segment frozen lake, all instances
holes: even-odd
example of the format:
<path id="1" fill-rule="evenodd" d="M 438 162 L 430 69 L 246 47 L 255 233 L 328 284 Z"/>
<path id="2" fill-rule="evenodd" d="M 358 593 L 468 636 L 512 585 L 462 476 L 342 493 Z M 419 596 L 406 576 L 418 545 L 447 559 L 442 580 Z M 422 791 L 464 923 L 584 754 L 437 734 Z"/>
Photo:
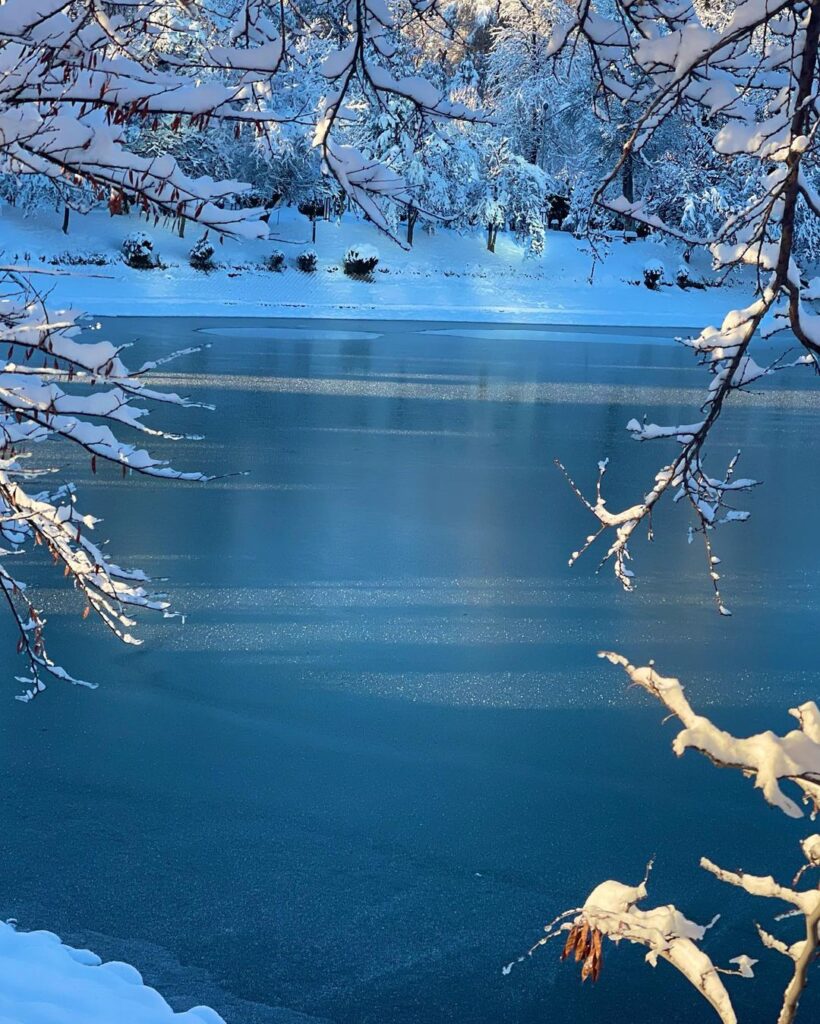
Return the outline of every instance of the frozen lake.
<path id="1" fill-rule="evenodd" d="M 766 396 L 738 398 L 711 450 L 724 464 L 740 444 L 743 474 L 763 478 L 767 486 L 744 500 L 753 517 L 716 538 L 732 619 L 720 619 L 711 603 L 701 548 L 687 545 L 684 510 L 665 507 L 656 522 L 656 544 L 635 544 L 639 590 L 625 596 L 592 552 L 571 571 L 566 559 L 592 526 L 551 462 L 558 455 L 583 485 L 592 486 L 597 459 L 610 456 L 610 505 L 636 500 L 670 449 L 631 442 L 623 428 L 630 417 L 692 422 L 705 376 L 663 330 L 634 333 L 343 321 L 108 320 L 105 337 L 138 343 L 138 360 L 204 341 L 213 347 L 174 364 L 167 383 L 219 409 L 160 412 L 162 424 L 208 435 L 203 442 L 173 446 L 176 465 L 218 473 L 248 471 L 204 487 L 126 480 L 104 465 L 95 477 L 78 461 L 86 509 L 99 513 L 119 559 L 165 577 L 185 621 L 141 620 L 142 650 L 122 650 L 96 626 L 79 630 L 82 602 L 44 570 L 51 611 L 51 647 L 74 671 L 100 681 L 97 692 L 55 686 L 31 707 L 14 702 L 13 657 L 3 654 L 2 771 L 3 864 L 0 913 L 135 964 L 177 1006 L 208 1002 L 232 1024 L 541 1024 L 545 1021 L 692 1024 L 711 1012 L 669 967 L 647 968 L 638 949 L 606 949 L 602 979 L 593 990 L 551 947 L 503 978 L 500 968 L 537 941 L 542 925 L 609 876 L 637 883 L 650 854 L 658 855 L 649 895 L 704 923 L 721 910 L 707 945 L 721 963 L 742 952 L 760 958 L 759 975 L 781 978 L 786 964 L 758 946 L 752 923 L 767 910 L 698 871 L 698 856 L 761 872 L 799 866 L 796 841 L 811 829 L 769 810 L 747 781 L 689 756 L 677 762 L 659 711 L 594 656 L 605 645 L 682 677 L 693 699 L 734 730 L 791 727 L 787 707 L 816 696 L 820 555 L 804 513 L 820 504 L 820 406 L 810 378 L 783 377 Z M 765 983 L 728 979 L 747 1024 L 772 1016 Z M 13 651 L 10 627 L 1 622 L 0 650 Z M 819 991 L 809 990 L 803 1013 L 810 1021 Z"/>

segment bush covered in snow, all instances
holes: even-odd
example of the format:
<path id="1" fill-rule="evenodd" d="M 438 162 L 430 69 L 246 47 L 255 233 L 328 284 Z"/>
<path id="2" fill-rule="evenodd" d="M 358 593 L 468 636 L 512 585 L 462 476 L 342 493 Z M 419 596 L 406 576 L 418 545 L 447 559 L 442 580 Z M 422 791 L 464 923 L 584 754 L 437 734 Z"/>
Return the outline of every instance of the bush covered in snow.
<path id="1" fill-rule="evenodd" d="M 570 197 L 558 193 L 551 193 L 546 196 L 547 226 L 552 229 L 559 230 L 563 229 L 565 220 L 567 219 L 570 213 Z"/>
<path id="2" fill-rule="evenodd" d="M 701 275 L 696 272 L 688 263 L 682 262 L 679 266 L 676 272 L 676 282 L 678 286 L 684 289 L 693 288 L 705 288 L 706 285 Z"/>
<path id="3" fill-rule="evenodd" d="M 297 256 L 297 265 L 299 269 L 305 272 L 313 272 L 317 269 L 318 261 L 318 257 L 315 251 L 311 249 L 306 249 Z"/>
<path id="4" fill-rule="evenodd" d="M 546 244 L 546 240 L 545 227 L 543 221 L 538 218 L 533 218 L 528 222 L 527 229 L 527 235 L 529 238 L 529 246 L 527 252 L 527 256 L 531 258 L 538 258 L 544 255 Z"/>
<path id="5" fill-rule="evenodd" d="M 48 262 L 53 265 L 80 266 L 104 266 L 111 262 L 111 259 L 103 252 L 91 250 L 84 250 L 72 251 L 66 250 L 56 254 Z"/>
<path id="6" fill-rule="evenodd" d="M 324 216 L 325 202 L 323 198 L 313 197 L 312 198 L 304 200 L 298 204 L 298 210 L 302 215 L 306 216 L 312 220 Z"/>
<path id="7" fill-rule="evenodd" d="M 204 270 L 208 270 L 214 267 L 213 257 L 215 253 L 215 247 L 204 235 L 192 247 L 189 254 L 189 261 L 191 266 L 197 269 Z"/>
<path id="8" fill-rule="evenodd" d="M 142 231 L 135 231 L 127 235 L 122 244 L 122 253 L 124 262 L 129 266 L 136 269 L 153 269 L 160 265 L 159 257 L 154 250 L 153 241 L 148 234 Z"/>
<path id="9" fill-rule="evenodd" d="M 663 281 L 665 271 L 663 263 L 659 260 L 655 259 L 651 259 L 644 264 L 643 273 L 643 280 L 646 287 L 652 290 L 657 290 Z"/>
<path id="10" fill-rule="evenodd" d="M 364 277 L 372 273 L 375 269 L 379 262 L 379 254 L 377 249 L 370 244 L 352 245 L 346 252 L 343 261 L 344 273 L 354 277 Z"/>
<path id="11" fill-rule="evenodd" d="M 285 254 L 279 250 L 273 250 L 266 258 L 264 262 L 265 268 L 270 271 L 274 271 L 278 272 L 283 270 L 285 266 Z"/>

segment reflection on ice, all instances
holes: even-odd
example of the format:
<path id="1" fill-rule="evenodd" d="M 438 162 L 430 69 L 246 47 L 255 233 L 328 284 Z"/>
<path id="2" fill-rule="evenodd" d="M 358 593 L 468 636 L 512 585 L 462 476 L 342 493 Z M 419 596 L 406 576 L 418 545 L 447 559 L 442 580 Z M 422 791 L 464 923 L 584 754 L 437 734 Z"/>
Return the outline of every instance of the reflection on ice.
<path id="1" fill-rule="evenodd" d="M 500 343 L 515 341 L 536 341 L 563 340 L 568 336 L 575 336 L 586 343 L 615 342 L 621 344 L 655 344 L 668 345 L 673 343 L 682 335 L 692 334 L 691 330 L 674 327 L 646 327 L 602 325 L 587 325 L 579 326 L 571 325 L 538 325 L 531 327 L 514 328 L 504 325 L 477 328 L 469 326 L 440 329 L 429 329 L 424 331 L 426 335 L 453 338 L 466 338 L 478 340 L 490 340 Z"/>
<path id="2" fill-rule="evenodd" d="M 360 330 L 342 330 L 315 328 L 307 326 L 283 327 L 268 326 L 263 320 L 258 325 L 248 326 L 224 326 L 199 328 L 195 333 L 225 338 L 244 338 L 256 340 L 356 341 L 366 339 L 376 339 L 382 335 L 378 332 Z"/>
<path id="3" fill-rule="evenodd" d="M 772 723 L 766 705 L 791 706 L 817 694 L 816 635 L 820 603 L 820 550 L 807 536 L 803 510 L 820 505 L 818 412 L 813 384 L 740 397 L 721 424 L 718 455 L 744 448 L 744 465 L 767 482 L 753 497 L 753 518 L 721 541 L 724 577 L 736 615 L 728 621 L 713 613 L 699 548 L 687 543 L 684 503 L 663 509 L 653 524 L 660 543 L 635 546 L 640 588 L 627 596 L 590 561 L 570 570 L 566 561 L 589 520 L 550 461 L 559 455 L 584 484 L 594 481 L 597 458 L 609 456 L 628 500 L 658 469 L 658 449 L 632 442 L 623 427 L 650 407 L 653 420 L 682 423 L 702 401 L 707 376 L 674 344 L 589 344 L 594 333 L 498 331 L 378 322 L 368 333 L 341 321 L 333 338 L 308 323 L 206 323 L 171 318 L 106 324 L 111 341 L 138 341 L 146 359 L 195 344 L 205 326 L 214 344 L 176 365 L 164 382 L 217 408 L 169 411 L 175 429 L 209 435 L 198 444 L 158 442 L 159 455 L 208 472 L 251 471 L 203 486 L 160 486 L 75 460 L 65 470 L 94 489 L 92 505 L 121 565 L 141 565 L 158 577 L 185 619 L 140 621 L 141 650 L 124 652 L 92 624 L 79 631 L 84 597 L 53 578 L 47 553 L 40 552 L 53 649 L 65 651 L 73 668 L 101 684 L 93 695 L 55 686 L 29 710 L 10 704 L 0 719 L 4 837 L 5 915 L 70 936 L 83 925 L 115 937 L 110 950 L 146 967 L 148 979 L 188 1004 L 202 997 L 237 1024 L 292 1024 L 318 1018 L 338 1024 L 541 1024 L 548 1004 L 556 1020 L 602 1019 L 657 1024 L 656 1006 L 665 1005 L 664 1024 L 693 1024 L 701 1005 L 668 998 L 666 973 L 644 972 L 640 999 L 613 959 L 604 993 L 556 981 L 557 961 L 544 960 L 519 985 L 501 977 L 501 965 L 523 945 L 522 923 L 544 921 L 602 872 L 633 876 L 656 850 L 658 877 L 673 878 L 682 903 L 696 907 L 704 883 L 691 850 L 718 849 L 727 862 L 765 863 L 781 824 L 736 828 L 757 794 L 693 758 L 672 759 L 659 714 L 599 664 L 595 650 L 619 646 L 635 660 L 658 657 L 690 682 L 691 697 L 743 733 Z M 15 650 L 9 623 L 0 622 L 0 650 Z M 154 959 L 125 940 L 160 942 Z"/>
<path id="4" fill-rule="evenodd" d="M 377 374 L 362 371 L 354 380 L 344 377 L 257 376 L 230 374 L 207 375 L 169 374 L 146 375 L 142 379 L 147 383 L 183 390 L 201 389 L 226 390 L 356 398 L 386 398 L 459 402 L 466 401 L 536 404 L 585 405 L 616 404 L 629 408 L 664 405 L 688 405 L 699 409 L 705 393 L 702 387 L 668 387 L 645 385 L 594 384 L 574 382 L 505 381 L 476 379 L 474 383 L 454 383 L 451 375 L 429 375 L 431 382 L 418 381 L 419 375 L 413 374 L 414 382 L 406 381 L 403 373 Z M 743 405 L 815 409 L 817 404 L 816 395 L 808 389 L 794 390 L 780 390 L 744 393 Z"/>

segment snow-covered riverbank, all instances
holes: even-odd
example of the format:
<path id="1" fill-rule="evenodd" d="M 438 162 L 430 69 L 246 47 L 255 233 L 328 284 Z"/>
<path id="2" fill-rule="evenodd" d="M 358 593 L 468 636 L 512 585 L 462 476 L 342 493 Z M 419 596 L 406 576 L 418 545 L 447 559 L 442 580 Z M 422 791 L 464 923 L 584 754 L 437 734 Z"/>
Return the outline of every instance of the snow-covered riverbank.
<path id="1" fill-rule="evenodd" d="M 590 245 L 565 232 L 549 231 L 544 257 L 533 259 L 510 235 L 500 235 L 496 253 L 487 252 L 481 231 L 466 236 L 443 228 L 433 235 L 418 230 L 413 248 L 407 252 L 353 215 L 340 222 L 317 222 L 317 243 L 312 244 L 310 222 L 291 208 L 272 215 L 270 241 L 225 241 L 216 245 L 216 269 L 205 273 L 190 266 L 187 255 L 201 233 L 191 229 L 185 239 L 163 225 L 151 226 L 135 217 L 110 217 L 104 210 L 71 217 L 69 235 L 61 233 L 62 214 L 47 210 L 25 219 L 14 208 L 4 207 L 0 213 L 0 262 L 39 271 L 34 279 L 52 291 L 52 305 L 80 307 L 95 315 L 208 315 L 388 318 L 576 324 L 652 325 L 693 328 L 722 319 L 725 311 L 748 302 L 748 291 L 739 285 L 686 290 L 673 283 L 682 258 L 679 250 L 655 240 L 613 241 L 595 262 Z M 121 241 L 131 230 L 146 228 L 163 265 L 149 272 L 130 269 L 121 262 Z M 349 246 L 377 242 L 382 260 L 370 281 L 350 279 L 342 270 L 342 257 Z M 668 283 L 655 292 L 641 284 L 645 264 L 660 260 Z M 296 256 L 310 247 L 319 255 L 317 271 L 307 274 L 295 268 Z M 264 269 L 264 259 L 277 249 L 285 254 L 285 269 L 277 273 Z M 704 281 L 712 282 L 709 267 L 701 261 L 693 269 Z M 73 263 L 94 256 L 99 265 Z"/>
<path id="2" fill-rule="evenodd" d="M 0 921 L 0 1019 L 6 1024 L 112 1024 L 115 1020 L 127 1024 L 224 1024 L 223 1018 L 208 1007 L 201 1006 L 176 1014 L 157 991 L 145 985 L 139 972 L 132 966 L 119 962 L 102 963 L 97 955 L 85 949 L 76 949 L 61 942 L 58 936 L 46 931 L 18 932 L 10 925 Z"/>

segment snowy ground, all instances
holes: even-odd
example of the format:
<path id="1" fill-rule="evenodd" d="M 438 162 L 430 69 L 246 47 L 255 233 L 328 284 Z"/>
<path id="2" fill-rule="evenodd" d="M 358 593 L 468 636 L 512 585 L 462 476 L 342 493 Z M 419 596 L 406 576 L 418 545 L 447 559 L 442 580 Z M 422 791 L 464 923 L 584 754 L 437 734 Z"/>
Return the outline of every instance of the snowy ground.
<path id="1" fill-rule="evenodd" d="M 685 290 L 670 282 L 654 293 L 641 284 L 643 267 L 651 260 L 661 260 L 672 283 L 681 262 L 680 251 L 656 241 L 612 242 L 589 282 L 593 261 L 590 247 L 566 232 L 549 231 L 545 256 L 534 260 L 509 236 L 501 235 L 495 255 L 486 250 L 482 232 L 466 235 L 443 229 L 432 235 L 418 229 L 412 251 L 405 251 L 360 219 L 349 215 L 341 222 L 318 222 L 316 249 L 319 259 L 317 272 L 308 275 L 295 268 L 296 256 L 311 245 L 309 221 L 290 208 L 273 215 L 271 242 L 226 241 L 217 247 L 218 268 L 210 272 L 195 271 L 188 262 L 190 247 L 202 233 L 190 229 L 184 240 L 162 225 L 151 227 L 135 217 L 111 217 L 103 210 L 83 216 L 72 214 L 69 235 L 61 234 L 62 213 L 47 210 L 24 219 L 16 209 L 3 206 L 0 210 L 0 260 L 6 265 L 25 266 L 62 273 L 36 278 L 54 289 L 52 304 L 82 308 L 95 315 L 152 315 L 339 316 L 477 321 L 693 327 L 721 320 L 726 310 L 748 303 L 748 291 L 739 285 Z M 164 267 L 142 272 L 125 267 L 120 258 L 121 241 L 129 231 L 148 227 Z M 372 281 L 351 280 L 341 269 L 342 256 L 350 244 L 376 243 L 382 259 Z M 67 253 L 73 257 L 98 252 L 107 262 L 102 266 L 71 266 L 59 261 Z M 263 270 L 262 261 L 275 248 L 286 254 L 286 269 L 280 273 Z M 701 263 L 694 268 L 706 281 L 712 279 L 707 264 Z"/>
<path id="2" fill-rule="evenodd" d="M 64 945 L 54 933 L 44 931 L 18 932 L 10 925 L 0 921 L 0 1024 L 111 1024 L 117 1020 L 126 1024 L 224 1024 L 223 1018 L 207 1007 L 196 1007 L 182 1013 L 175 1013 L 159 993 L 144 984 L 138 970 L 124 963 L 115 962 L 102 963 L 94 953 Z"/>

